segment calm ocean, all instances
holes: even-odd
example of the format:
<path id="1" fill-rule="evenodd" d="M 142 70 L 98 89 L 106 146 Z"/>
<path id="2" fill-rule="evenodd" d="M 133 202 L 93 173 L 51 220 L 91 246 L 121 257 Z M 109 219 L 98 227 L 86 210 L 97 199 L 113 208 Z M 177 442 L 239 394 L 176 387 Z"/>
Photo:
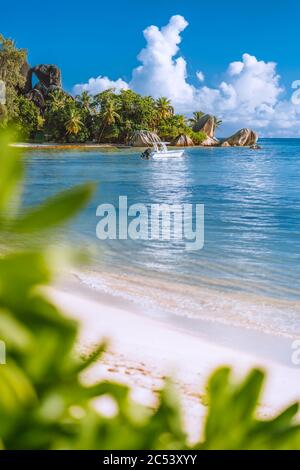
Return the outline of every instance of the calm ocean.
<path id="1" fill-rule="evenodd" d="M 138 151 L 129 150 L 87 151 L 35 151 L 27 155 L 26 160 L 28 169 L 25 188 L 25 204 L 33 204 L 58 191 L 87 180 L 97 182 L 97 190 L 93 200 L 71 226 L 63 230 L 69 243 L 94 245 L 93 263 L 80 274 L 81 280 L 95 288 L 106 290 L 149 306 L 158 306 L 172 313 L 238 324 L 291 334 L 300 334 L 300 139 L 261 139 L 262 150 L 256 151 L 245 148 L 188 148 L 183 158 L 160 161 L 145 161 L 140 159 Z M 96 207 L 102 203 L 113 203 L 117 208 L 119 195 L 127 195 L 129 205 L 134 203 L 205 204 L 205 245 L 201 251 L 186 251 L 184 241 L 151 241 L 113 240 L 101 242 L 96 237 Z"/>

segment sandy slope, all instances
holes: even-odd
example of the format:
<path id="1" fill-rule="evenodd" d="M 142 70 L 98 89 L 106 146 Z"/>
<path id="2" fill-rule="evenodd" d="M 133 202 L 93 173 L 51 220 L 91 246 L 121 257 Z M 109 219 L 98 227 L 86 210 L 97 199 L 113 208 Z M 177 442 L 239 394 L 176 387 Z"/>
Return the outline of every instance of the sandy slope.
<path id="1" fill-rule="evenodd" d="M 82 326 L 79 344 L 81 349 L 86 350 L 105 337 L 110 339 L 110 347 L 104 358 L 92 367 L 87 379 L 93 381 L 102 378 L 116 379 L 132 386 L 135 399 L 150 404 L 155 403 L 155 391 L 161 387 L 165 377 L 171 375 L 180 391 L 185 412 L 185 418 L 188 431 L 192 439 L 196 438 L 201 428 L 201 417 L 205 416 L 206 408 L 201 402 L 207 378 L 213 369 L 221 365 L 228 364 L 232 366 L 237 374 L 244 374 L 250 367 L 259 366 L 268 371 L 268 378 L 261 408 L 261 415 L 270 415 L 285 405 L 300 398 L 300 369 L 286 366 L 270 360 L 263 359 L 255 355 L 232 349 L 193 335 L 165 323 L 131 311 L 126 305 L 121 307 L 106 299 L 94 301 L 86 298 L 80 292 L 51 289 L 50 294 L 56 303 L 69 315 L 79 320 Z M 252 350 L 255 351 L 255 343 Z"/>

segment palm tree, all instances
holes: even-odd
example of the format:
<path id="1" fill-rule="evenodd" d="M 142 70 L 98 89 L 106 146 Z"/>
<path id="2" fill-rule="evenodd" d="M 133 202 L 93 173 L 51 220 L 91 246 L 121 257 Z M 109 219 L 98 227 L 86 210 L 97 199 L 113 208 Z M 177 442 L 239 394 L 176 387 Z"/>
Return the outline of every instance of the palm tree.
<path id="1" fill-rule="evenodd" d="M 83 125 L 79 111 L 75 108 L 74 108 L 70 110 L 70 112 L 69 117 L 65 124 L 65 126 L 67 134 L 72 134 L 77 135 L 81 129 Z"/>
<path id="2" fill-rule="evenodd" d="M 107 127 L 113 125 L 118 120 L 120 120 L 120 116 L 117 111 L 115 105 L 115 104 L 112 100 L 108 100 L 105 105 L 103 110 L 102 110 L 100 114 L 102 119 L 102 126 L 101 130 L 99 134 L 98 141 L 100 142 L 104 131 Z"/>
<path id="3" fill-rule="evenodd" d="M 81 95 L 76 96 L 77 101 L 79 102 L 81 106 L 84 110 L 89 111 L 92 103 L 92 98 L 90 94 L 85 90 L 81 93 Z"/>
<path id="4" fill-rule="evenodd" d="M 171 101 L 165 97 L 161 97 L 156 100 L 156 108 L 160 119 L 166 119 L 174 114 L 174 109 L 172 105 L 171 106 Z"/>
<path id="5" fill-rule="evenodd" d="M 186 117 L 183 115 L 176 115 L 177 119 L 176 124 L 178 127 L 178 128 L 182 128 L 186 127 Z"/>
<path id="6" fill-rule="evenodd" d="M 49 96 L 51 100 L 50 104 L 51 108 L 53 111 L 57 111 L 62 109 L 65 107 L 66 103 L 66 96 L 63 92 L 59 90 L 55 90 L 49 94 Z"/>
<path id="7" fill-rule="evenodd" d="M 199 121 L 205 114 L 205 113 L 201 111 L 197 111 L 193 113 L 193 117 L 188 120 L 191 126 L 192 127 L 199 122 Z"/>
<path id="8" fill-rule="evenodd" d="M 214 130 L 215 130 L 220 127 L 223 121 L 216 116 L 214 116 Z"/>

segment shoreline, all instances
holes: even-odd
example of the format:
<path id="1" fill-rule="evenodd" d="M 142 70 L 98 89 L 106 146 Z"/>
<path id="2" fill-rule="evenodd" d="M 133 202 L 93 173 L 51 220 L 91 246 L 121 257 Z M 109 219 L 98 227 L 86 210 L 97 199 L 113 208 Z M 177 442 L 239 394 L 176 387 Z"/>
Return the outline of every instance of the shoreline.
<path id="1" fill-rule="evenodd" d="M 263 360 L 271 360 L 285 366 L 291 367 L 292 343 L 300 338 L 299 334 L 289 335 L 272 329 L 268 331 L 258 328 L 254 325 L 223 321 L 219 318 L 213 318 L 208 316 L 190 316 L 188 311 L 186 315 L 173 312 L 168 304 L 158 301 L 154 303 L 149 302 L 149 298 L 139 296 L 140 292 L 134 297 L 130 296 L 129 285 L 138 290 L 138 282 L 136 277 L 129 278 L 126 284 L 107 273 L 103 274 L 94 273 L 93 282 L 86 282 L 84 271 L 74 271 L 62 276 L 61 282 L 56 285 L 57 289 L 64 292 L 75 292 L 84 299 L 91 300 L 100 304 L 120 309 L 146 319 L 153 319 L 166 328 L 175 329 L 193 337 L 218 344 L 225 347 L 248 354 L 253 354 L 254 344 L 256 356 Z M 110 283 L 112 279 L 117 283 L 118 288 L 111 289 Z M 154 290 L 150 295 L 160 297 L 162 293 Z M 151 284 L 147 283 L 144 288 L 148 292 L 152 290 Z M 219 299 L 221 292 L 216 292 L 212 295 Z M 96 284 L 101 278 L 102 286 Z M 162 289 L 169 289 L 164 283 Z M 170 291 L 171 297 L 174 291 Z"/>
<path id="2" fill-rule="evenodd" d="M 69 143 L 62 144 L 60 143 L 25 143 L 15 143 L 11 144 L 12 147 L 33 150 L 65 150 L 72 149 L 70 150 L 79 149 L 83 150 L 96 149 L 102 149 L 135 150 L 139 151 L 148 147 L 146 146 L 139 147 L 135 146 L 130 146 L 123 143 L 73 143 L 75 144 Z M 202 149 L 217 148 L 226 149 L 230 148 L 239 149 L 250 149 L 252 146 L 233 146 L 225 147 L 221 145 L 204 145 L 182 146 L 176 146 L 168 145 L 169 148 L 185 149 L 204 148 Z"/>
<path id="3" fill-rule="evenodd" d="M 113 144 L 109 143 L 105 144 L 106 143 L 100 144 L 85 144 L 87 143 L 82 144 L 78 143 L 72 144 L 46 143 L 15 143 L 10 145 L 15 148 L 20 148 L 34 150 L 41 150 L 66 149 L 64 150 L 71 149 L 98 149 L 105 148 L 103 149 L 112 148 L 129 148 L 124 144 Z"/>
<path id="4" fill-rule="evenodd" d="M 65 281 L 69 280 L 69 286 L 72 290 L 74 281 L 84 293 L 84 288 L 97 299 L 97 294 L 108 294 L 131 307 L 135 304 L 135 308 L 143 308 L 148 316 L 163 319 L 179 325 L 185 329 L 194 331 L 199 329 L 199 323 L 207 333 L 218 330 L 230 331 L 233 327 L 238 331 L 246 330 L 251 333 L 271 337 L 280 337 L 288 343 L 296 339 L 300 339 L 300 334 L 298 318 L 300 313 L 300 306 L 299 301 L 270 297 L 266 294 L 236 290 L 226 290 L 223 285 L 216 286 L 213 281 L 209 287 L 209 279 L 202 279 L 203 284 L 196 285 L 187 283 L 181 278 L 172 277 L 171 281 L 164 276 L 157 276 L 152 273 L 131 269 L 122 274 L 114 270 L 98 269 L 90 266 L 74 270 L 69 273 L 72 277 L 65 277 Z"/>
<path id="5" fill-rule="evenodd" d="M 143 146 L 143 147 L 130 146 L 123 143 L 73 143 L 75 144 L 69 143 L 64 144 L 56 143 L 15 143 L 10 145 L 15 148 L 20 148 L 34 150 L 57 150 L 80 149 L 84 150 L 95 149 L 107 149 L 130 150 L 134 150 L 139 151 L 148 147 Z M 174 147 L 175 148 L 208 148 L 207 146 L 199 145 L 195 145 L 187 147 Z M 168 146 L 172 147 L 174 146 Z"/>
<path id="6" fill-rule="evenodd" d="M 120 302 L 108 294 L 91 292 L 91 289 L 66 286 L 57 286 L 48 290 L 51 298 L 67 315 L 79 321 L 82 326 L 78 346 L 81 351 L 88 352 L 91 347 L 105 338 L 109 338 L 109 347 L 103 358 L 92 366 L 85 379 L 92 382 L 103 379 L 116 380 L 129 385 L 137 399 L 150 406 L 154 406 L 156 392 L 161 388 L 166 377 L 172 377 L 182 399 L 186 428 L 192 441 L 198 436 L 206 411 L 204 402 L 206 381 L 214 369 L 223 365 L 231 365 L 235 373 L 242 376 L 252 367 L 259 367 L 268 371 L 265 391 L 261 401 L 260 411 L 261 417 L 268 417 L 290 403 L 300 398 L 299 368 L 280 361 L 276 354 L 271 358 L 273 352 L 279 351 L 282 347 L 282 339 L 275 336 L 266 341 L 266 350 L 271 354 L 263 356 L 256 346 L 257 336 L 247 330 L 230 329 L 232 336 L 240 336 L 240 344 L 232 342 L 226 343 L 222 340 L 222 331 L 206 331 L 199 332 L 183 329 L 182 325 L 147 316 L 138 306 L 124 302 Z M 246 351 L 240 346 L 247 341 L 252 345 L 252 351 Z M 223 331 L 223 337 L 229 332 Z"/>

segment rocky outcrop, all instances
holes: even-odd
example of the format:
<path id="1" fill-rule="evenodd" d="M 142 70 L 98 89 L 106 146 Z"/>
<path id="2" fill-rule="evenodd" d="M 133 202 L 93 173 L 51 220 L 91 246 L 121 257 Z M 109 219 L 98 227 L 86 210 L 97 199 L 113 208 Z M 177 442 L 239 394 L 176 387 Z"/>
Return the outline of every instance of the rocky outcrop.
<path id="1" fill-rule="evenodd" d="M 207 137 L 212 138 L 214 137 L 215 127 L 215 117 L 211 115 L 207 114 L 206 114 L 195 124 L 194 125 L 192 130 L 195 132 L 200 132 L 200 131 L 204 132 L 207 136 Z"/>
<path id="2" fill-rule="evenodd" d="M 194 146 L 193 140 L 187 135 L 185 134 L 179 134 L 171 143 L 172 146 L 185 147 L 190 146 Z"/>
<path id="3" fill-rule="evenodd" d="M 62 87 L 61 76 L 61 72 L 59 68 L 55 65 L 52 64 L 50 65 L 41 64 L 31 68 L 30 70 L 31 74 L 35 74 L 35 75 L 38 79 L 40 83 L 41 84 L 47 89 L 54 86 L 55 87 L 60 88 Z"/>
<path id="4" fill-rule="evenodd" d="M 251 144 L 250 149 L 255 150 L 261 150 L 262 148 L 260 145 L 256 144 L 253 145 L 252 146 Z"/>
<path id="5" fill-rule="evenodd" d="M 32 101 L 38 108 L 43 109 L 45 106 L 45 99 L 43 94 L 39 90 L 34 88 L 35 89 L 30 90 L 26 95 L 26 97 Z"/>
<path id="6" fill-rule="evenodd" d="M 153 145 L 153 143 L 159 143 L 160 139 L 156 133 L 144 130 L 140 130 L 142 131 L 135 131 L 131 137 L 129 144 L 133 146 L 136 147 L 148 147 Z"/>
<path id="7" fill-rule="evenodd" d="M 21 73 L 24 78 L 24 85 L 20 91 L 25 94 L 29 92 L 32 88 L 32 81 L 30 71 L 30 67 L 26 60 L 22 65 L 21 69 Z"/>
<path id="8" fill-rule="evenodd" d="M 258 139 L 258 134 L 252 130 L 247 128 L 243 128 L 230 137 L 226 139 L 223 140 L 221 145 L 224 146 L 227 144 L 230 146 L 255 146 Z"/>
<path id="9" fill-rule="evenodd" d="M 25 84 L 23 89 L 23 93 L 31 100 L 41 109 L 45 106 L 45 101 L 48 97 L 49 93 L 57 89 L 62 90 L 61 73 L 60 69 L 55 65 L 52 64 L 50 65 L 43 64 L 30 68 L 28 64 L 24 63 L 22 67 L 22 73 L 25 80 Z M 34 76 L 39 80 L 34 87 L 32 86 L 33 76 Z"/>
<path id="10" fill-rule="evenodd" d="M 200 144 L 203 146 L 217 146 L 219 143 L 218 139 L 217 139 L 214 137 L 208 137 Z"/>

